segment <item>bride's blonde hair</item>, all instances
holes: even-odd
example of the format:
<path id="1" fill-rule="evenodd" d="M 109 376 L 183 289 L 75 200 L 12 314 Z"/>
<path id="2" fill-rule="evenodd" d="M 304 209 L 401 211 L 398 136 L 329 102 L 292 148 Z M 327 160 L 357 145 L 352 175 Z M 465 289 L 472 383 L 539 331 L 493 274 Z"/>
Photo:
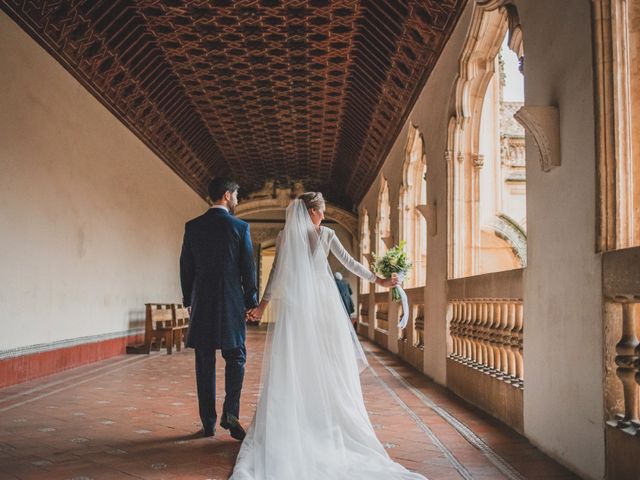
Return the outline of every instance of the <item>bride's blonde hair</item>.
<path id="1" fill-rule="evenodd" d="M 307 209 L 325 209 L 325 201 L 323 196 L 321 192 L 305 192 L 297 197 L 304 202 Z"/>

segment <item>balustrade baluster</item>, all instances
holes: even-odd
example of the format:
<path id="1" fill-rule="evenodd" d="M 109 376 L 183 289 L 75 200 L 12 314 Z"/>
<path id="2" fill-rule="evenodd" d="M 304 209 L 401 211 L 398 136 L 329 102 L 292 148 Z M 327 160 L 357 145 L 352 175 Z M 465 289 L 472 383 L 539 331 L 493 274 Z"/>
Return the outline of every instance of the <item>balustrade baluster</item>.
<path id="1" fill-rule="evenodd" d="M 472 355 L 471 350 L 471 343 L 469 339 L 469 324 L 471 320 L 472 314 L 472 306 L 468 302 L 464 302 L 464 319 L 461 326 L 461 335 L 463 339 L 464 344 L 463 357 L 463 363 L 467 364 Z"/>
<path id="2" fill-rule="evenodd" d="M 501 303 L 501 322 L 500 329 L 498 333 L 498 338 L 501 360 L 501 374 L 500 378 L 504 379 L 508 378 L 509 372 L 509 360 L 507 350 L 505 344 L 505 336 L 509 323 L 509 303 L 505 301 Z"/>
<path id="3" fill-rule="evenodd" d="M 494 302 L 494 322 L 491 337 L 491 343 L 493 347 L 494 355 L 494 370 L 491 375 L 497 378 L 502 378 L 501 370 L 502 368 L 502 357 L 500 349 L 499 335 L 499 331 L 502 326 L 503 314 L 502 304 L 499 302 Z"/>
<path id="4" fill-rule="evenodd" d="M 487 318 L 485 340 L 486 338 L 487 362 L 487 372 L 492 373 L 495 369 L 495 359 L 493 343 L 493 332 L 496 325 L 495 322 L 495 304 L 492 300 L 491 302 L 487 304 Z"/>
<path id="5" fill-rule="evenodd" d="M 622 336 L 616 347 L 616 354 L 615 362 L 618 366 L 616 373 L 623 385 L 624 409 L 624 414 L 617 416 L 616 421 L 607 423 L 622 429 L 628 433 L 636 434 L 640 428 L 640 423 L 638 417 L 638 385 L 635 380 L 640 378 L 638 372 L 640 356 L 640 343 L 637 336 L 636 323 L 638 319 L 637 313 L 639 304 L 634 302 L 632 297 L 615 298 L 622 306 Z"/>
<path id="6" fill-rule="evenodd" d="M 475 367 L 477 356 L 477 344 L 475 340 L 475 323 L 477 320 L 477 302 L 470 302 L 470 316 L 469 321 L 467 325 L 467 336 L 469 341 L 470 347 L 470 364 Z"/>
<path id="7" fill-rule="evenodd" d="M 515 360 L 515 374 L 516 380 L 514 383 L 519 387 L 523 387 L 523 352 L 522 348 L 523 334 L 523 303 L 515 303 L 515 319 L 514 328 L 512 329 L 511 342 L 511 350 L 513 353 Z"/>
<path id="8" fill-rule="evenodd" d="M 489 302 L 485 301 L 481 303 L 481 315 L 478 332 L 481 355 L 480 364 L 481 362 L 480 370 L 484 372 L 488 371 L 489 361 L 487 335 L 488 314 L 488 310 Z"/>

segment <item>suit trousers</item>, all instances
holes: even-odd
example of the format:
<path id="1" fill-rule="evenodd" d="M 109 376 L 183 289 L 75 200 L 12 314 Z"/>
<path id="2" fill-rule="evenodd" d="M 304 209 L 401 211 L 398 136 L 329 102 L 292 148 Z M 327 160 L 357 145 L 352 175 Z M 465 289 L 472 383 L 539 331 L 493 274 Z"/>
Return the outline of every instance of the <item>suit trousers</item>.
<path id="1" fill-rule="evenodd" d="M 204 429 L 214 428 L 217 418 L 215 399 L 216 381 L 215 376 L 216 348 L 195 348 L 195 357 L 196 377 L 200 416 Z M 223 417 L 227 413 L 239 418 L 240 398 L 244 375 L 246 359 L 246 349 L 244 344 L 239 347 L 227 350 L 221 349 L 222 356 L 225 360 L 225 398 L 223 406 Z"/>

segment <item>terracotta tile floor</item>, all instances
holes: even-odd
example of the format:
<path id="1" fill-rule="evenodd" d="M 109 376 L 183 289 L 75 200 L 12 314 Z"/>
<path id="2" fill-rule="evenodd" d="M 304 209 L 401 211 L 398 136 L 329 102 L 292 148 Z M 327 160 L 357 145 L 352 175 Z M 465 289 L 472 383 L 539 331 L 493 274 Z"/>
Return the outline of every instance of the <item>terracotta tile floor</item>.
<path id="1" fill-rule="evenodd" d="M 188 479 L 227 479 L 231 471 L 240 444 L 219 428 L 215 438 L 199 438 L 193 434 L 199 429 L 194 379 L 193 350 L 188 350 L 169 356 L 157 353 L 147 356 L 122 356 L 27 383 L 0 390 L 0 479 Z M 529 444 L 525 439 L 483 413 L 470 407 L 391 355 L 368 342 L 364 342 L 372 368 L 362 375 L 366 404 L 377 433 L 391 456 L 408 468 L 422 473 L 432 480 L 469 479 L 576 478 Z M 248 426 L 256 406 L 264 332 L 249 330 L 248 357 L 241 421 Z M 224 360 L 218 362 L 218 378 L 222 379 Z"/>

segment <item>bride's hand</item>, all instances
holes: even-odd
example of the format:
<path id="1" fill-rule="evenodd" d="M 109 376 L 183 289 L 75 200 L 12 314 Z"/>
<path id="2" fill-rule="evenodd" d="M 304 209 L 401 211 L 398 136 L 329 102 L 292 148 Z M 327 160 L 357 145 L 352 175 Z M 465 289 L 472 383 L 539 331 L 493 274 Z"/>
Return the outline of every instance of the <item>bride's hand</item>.
<path id="1" fill-rule="evenodd" d="M 262 317 L 264 312 L 264 308 L 261 308 L 260 306 L 255 309 L 254 310 L 252 314 L 252 319 L 253 321 L 257 321 L 261 320 Z"/>
<path id="2" fill-rule="evenodd" d="M 376 284 L 385 288 L 391 288 L 396 286 L 400 283 L 397 274 L 393 274 L 391 278 L 383 279 L 385 278 L 378 277 L 375 282 Z"/>

